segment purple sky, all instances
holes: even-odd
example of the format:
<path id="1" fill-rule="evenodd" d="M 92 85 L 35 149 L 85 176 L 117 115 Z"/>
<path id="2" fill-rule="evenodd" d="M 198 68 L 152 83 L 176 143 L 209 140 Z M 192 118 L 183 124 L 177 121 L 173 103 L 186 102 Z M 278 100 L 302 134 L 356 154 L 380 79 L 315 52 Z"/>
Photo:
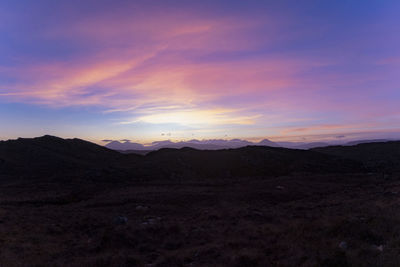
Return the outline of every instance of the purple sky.
<path id="1" fill-rule="evenodd" d="M 400 1 L 390 1 L 166 1 L 89 0 L 85 1 L 28 1 L 2 0 L 0 6 L 0 139 L 35 136 L 49 134 L 65 137 L 78 137 L 94 141 L 125 138 L 139 142 L 148 142 L 165 138 L 167 133 L 172 140 L 222 138 L 230 138 L 315 141 L 319 140 L 373 138 L 400 138 Z"/>

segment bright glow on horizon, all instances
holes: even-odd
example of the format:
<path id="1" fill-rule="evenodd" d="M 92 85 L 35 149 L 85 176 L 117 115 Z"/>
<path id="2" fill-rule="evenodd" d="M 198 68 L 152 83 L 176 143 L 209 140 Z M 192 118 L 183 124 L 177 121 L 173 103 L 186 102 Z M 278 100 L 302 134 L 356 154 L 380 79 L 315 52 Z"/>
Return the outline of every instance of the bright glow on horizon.
<path id="1" fill-rule="evenodd" d="M 5 0 L 0 3 L 0 139 L 37 136 L 45 134 L 94 140 L 127 138 L 145 142 L 163 139 L 162 133 L 170 133 L 175 140 L 187 139 L 238 138 L 253 140 L 267 138 L 278 140 L 304 140 L 313 141 L 334 139 L 338 136 L 370 138 L 400 138 L 400 23 L 398 19 L 400 4 L 396 1 L 351 1 L 347 3 L 306 1 L 300 4 L 296 1 L 203 1 L 199 2 L 177 1 L 130 1 L 89 0 L 79 4 L 68 1 L 39 0 L 34 2 Z"/>
<path id="2" fill-rule="evenodd" d="M 142 122 L 154 124 L 165 124 L 172 123 L 191 126 L 201 125 L 199 126 L 218 125 L 251 125 L 255 123 L 255 119 L 261 115 L 256 115 L 251 117 L 239 116 L 230 116 L 235 110 L 202 110 L 198 111 L 188 110 L 187 111 L 173 112 L 166 112 L 147 115 L 138 118 L 138 119 L 131 121 L 125 121 L 120 124 L 129 124 L 138 122 Z"/>

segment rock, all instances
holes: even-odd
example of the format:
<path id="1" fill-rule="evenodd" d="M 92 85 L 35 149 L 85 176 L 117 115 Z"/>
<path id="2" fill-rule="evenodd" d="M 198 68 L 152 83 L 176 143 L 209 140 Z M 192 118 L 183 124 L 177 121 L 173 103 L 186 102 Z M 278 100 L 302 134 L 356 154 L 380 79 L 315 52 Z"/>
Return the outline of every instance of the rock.
<path id="1" fill-rule="evenodd" d="M 136 210 L 139 211 L 144 211 L 148 210 L 148 207 L 146 206 L 142 206 L 140 205 L 136 207 Z"/>
<path id="2" fill-rule="evenodd" d="M 142 223 L 142 225 L 152 225 L 156 224 L 161 221 L 162 218 L 160 217 L 147 217 Z"/>
<path id="3" fill-rule="evenodd" d="M 338 246 L 340 249 L 346 250 L 348 247 L 348 246 L 347 242 L 343 241 L 341 241 Z"/>
<path id="4" fill-rule="evenodd" d="M 123 216 L 118 216 L 114 218 L 114 223 L 120 225 L 122 225 L 127 224 L 128 220 L 127 217 Z"/>
<path id="5" fill-rule="evenodd" d="M 255 210 L 251 213 L 254 215 L 262 217 L 265 215 L 260 211 Z"/>
<path id="6" fill-rule="evenodd" d="M 382 245 L 376 246 L 378 245 L 372 245 L 372 249 L 377 250 L 375 251 L 383 252 L 384 246 Z"/>

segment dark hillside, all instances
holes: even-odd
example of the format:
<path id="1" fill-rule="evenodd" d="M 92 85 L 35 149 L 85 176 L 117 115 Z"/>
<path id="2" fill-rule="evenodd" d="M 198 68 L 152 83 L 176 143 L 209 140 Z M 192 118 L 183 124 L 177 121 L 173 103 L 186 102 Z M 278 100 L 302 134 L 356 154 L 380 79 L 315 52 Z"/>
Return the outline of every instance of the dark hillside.
<path id="1" fill-rule="evenodd" d="M 273 176 L 286 175 L 292 173 L 350 173 L 363 171 L 361 164 L 355 161 L 343 159 L 337 156 L 333 156 L 311 151 L 299 150 L 273 147 L 257 146 L 249 146 L 236 149 L 216 150 L 196 150 L 191 148 L 173 149 L 162 149 L 148 154 L 144 159 L 145 165 L 155 164 L 155 166 L 160 172 L 174 176 L 182 177 L 188 175 L 194 175 L 198 177 L 237 177 L 260 176 Z"/>
<path id="2" fill-rule="evenodd" d="M 120 153 L 92 143 L 78 139 L 66 139 L 50 136 L 45 136 L 37 138 L 12 140 L 0 142 L 0 174 L 45 177 L 51 175 L 59 175 L 90 176 L 94 173 L 98 176 L 105 172 L 121 175 L 129 178 L 138 177 L 142 179 L 187 178 L 218 178 L 264 176 L 277 176 L 295 173 L 353 173 L 363 171 L 362 164 L 352 159 L 344 159 L 337 155 L 332 155 L 311 151 L 261 146 L 251 146 L 235 149 L 213 150 L 197 150 L 192 148 L 170 149 L 161 149 L 144 155 Z"/>
<path id="3" fill-rule="evenodd" d="M 25 139 L 21 138 L 16 140 L 0 141 L 0 174 L 13 174 L 34 176 L 39 175 L 72 172 L 76 172 L 80 170 L 96 170 L 114 167 L 118 167 L 128 159 L 131 160 L 139 156 L 134 155 L 124 156 L 117 152 L 95 144 L 79 139 L 66 139 L 50 136 L 45 136 L 41 137 Z"/>
<path id="4" fill-rule="evenodd" d="M 44 177 L 50 175 L 65 175 L 84 176 L 89 172 L 92 177 L 94 172 L 98 176 L 104 172 L 112 173 L 113 176 L 123 176 L 129 179 L 137 176 L 143 180 L 152 179 L 218 178 L 264 176 L 279 176 L 297 173 L 349 173 L 372 172 L 400 172 L 400 142 L 393 142 L 362 144 L 354 146 L 335 146 L 303 150 L 261 146 L 249 146 L 236 149 L 210 150 L 198 150 L 191 148 L 172 149 L 168 148 L 154 151 L 144 155 L 120 153 L 92 143 L 78 139 L 65 139 L 49 136 L 44 136 L 38 138 L 13 140 L 0 142 L 0 174 Z"/>
<path id="5" fill-rule="evenodd" d="M 333 146 L 318 148 L 311 149 L 311 151 L 322 153 L 329 155 L 333 155 L 338 156 L 360 162 L 362 162 L 367 169 L 372 172 L 400 172 L 400 141 L 392 141 L 388 142 L 363 143 L 353 146 Z"/>

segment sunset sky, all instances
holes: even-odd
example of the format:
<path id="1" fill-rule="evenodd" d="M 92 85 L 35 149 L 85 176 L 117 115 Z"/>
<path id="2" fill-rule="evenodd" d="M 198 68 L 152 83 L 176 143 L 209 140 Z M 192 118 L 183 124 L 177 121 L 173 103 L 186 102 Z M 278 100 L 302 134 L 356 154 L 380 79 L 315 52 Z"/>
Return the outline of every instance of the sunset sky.
<path id="1" fill-rule="evenodd" d="M 31 1 L 1 0 L 0 5 L 0 139 L 37 136 L 48 134 L 64 137 L 75 137 L 96 141 L 104 139 L 128 139 L 141 143 L 165 139 L 178 140 L 219 138 L 228 139 L 232 138 L 307 141 L 371 138 L 400 138 L 400 1 L 321 1 L 257 1 L 213 0 L 191 1 L 65 0 Z"/>

